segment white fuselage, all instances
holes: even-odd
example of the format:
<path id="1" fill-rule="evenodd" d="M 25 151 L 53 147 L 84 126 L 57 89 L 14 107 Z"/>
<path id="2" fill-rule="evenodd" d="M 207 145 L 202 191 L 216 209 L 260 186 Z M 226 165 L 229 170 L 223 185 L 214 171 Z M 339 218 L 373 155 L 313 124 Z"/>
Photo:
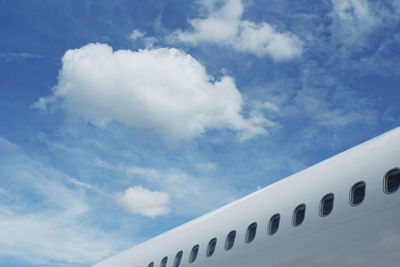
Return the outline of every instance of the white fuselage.
<path id="1" fill-rule="evenodd" d="M 400 167 L 400 127 L 389 132 L 282 180 L 217 210 L 203 216 L 145 242 L 122 253 L 93 266 L 96 267 L 147 267 L 154 261 L 154 267 L 159 267 L 163 258 L 168 256 L 167 267 L 175 267 L 174 262 L 177 252 L 183 251 L 180 266 L 225 267 L 305 266 L 400 266 L 400 189 L 388 195 L 384 190 L 384 177 L 389 171 Z M 365 182 L 365 196 L 360 205 L 350 205 L 351 188 L 358 182 Z M 330 214 L 324 217 L 320 215 L 321 198 L 332 192 L 334 196 L 333 208 Z M 293 226 L 293 212 L 302 203 L 306 208 L 304 220 L 299 226 Z M 279 227 L 275 234 L 269 235 L 267 229 L 273 214 L 280 214 Z M 254 240 L 249 243 L 245 242 L 248 226 L 255 222 L 258 224 Z M 236 233 L 234 245 L 229 251 L 225 249 L 226 236 L 234 229 Z M 207 248 L 212 238 L 217 238 L 215 251 L 212 256 L 206 257 Z M 196 244 L 200 245 L 198 255 L 194 263 L 189 263 L 189 257 L 192 249 Z"/>

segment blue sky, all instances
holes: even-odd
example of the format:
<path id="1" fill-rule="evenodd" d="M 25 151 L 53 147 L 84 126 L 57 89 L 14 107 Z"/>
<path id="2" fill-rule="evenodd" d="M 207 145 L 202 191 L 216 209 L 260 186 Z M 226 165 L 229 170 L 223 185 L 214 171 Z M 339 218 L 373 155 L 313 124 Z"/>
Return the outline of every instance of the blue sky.
<path id="1" fill-rule="evenodd" d="M 337 0 L 325 1 L 281 1 L 235 0 L 163 1 L 149 0 L 81 1 L 37 0 L 13 1 L 0 0 L 0 210 L 0 266 L 88 266 L 207 212 L 398 126 L 400 119 L 400 1 Z"/>

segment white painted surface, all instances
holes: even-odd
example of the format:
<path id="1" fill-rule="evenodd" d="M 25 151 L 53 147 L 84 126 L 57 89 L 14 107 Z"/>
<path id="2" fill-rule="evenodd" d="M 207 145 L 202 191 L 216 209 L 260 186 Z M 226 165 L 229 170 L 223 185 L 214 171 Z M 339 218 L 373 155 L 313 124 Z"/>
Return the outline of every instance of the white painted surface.
<path id="1" fill-rule="evenodd" d="M 392 194 L 386 194 L 383 190 L 384 175 L 390 170 L 400 166 L 400 127 L 282 180 L 230 204 L 165 233 L 98 264 L 93 267 L 147 267 L 150 262 L 154 261 L 154 266 L 159 267 L 163 257 L 168 256 L 168 267 L 172 267 L 177 251 L 184 250 L 181 266 L 228 267 L 303 266 L 399 266 L 400 236 L 400 189 Z M 350 206 L 349 195 L 351 187 L 360 180 L 366 182 L 366 195 L 364 200 L 359 206 Z M 335 197 L 333 212 L 325 218 L 319 215 L 320 200 L 328 193 L 334 193 Z M 292 227 L 292 217 L 294 209 L 303 202 L 306 206 L 305 221 L 298 227 Z M 280 213 L 281 217 L 279 229 L 275 235 L 269 237 L 267 230 L 269 220 L 275 213 Z M 247 227 L 254 222 L 258 223 L 257 233 L 254 241 L 248 244 L 244 242 Z M 237 230 L 235 244 L 231 250 L 225 251 L 224 246 L 226 237 L 231 230 Z M 208 242 L 215 236 L 218 240 L 215 253 L 208 259 L 205 254 Z M 188 260 L 191 248 L 197 244 L 201 246 L 196 262 L 190 264 Z"/>

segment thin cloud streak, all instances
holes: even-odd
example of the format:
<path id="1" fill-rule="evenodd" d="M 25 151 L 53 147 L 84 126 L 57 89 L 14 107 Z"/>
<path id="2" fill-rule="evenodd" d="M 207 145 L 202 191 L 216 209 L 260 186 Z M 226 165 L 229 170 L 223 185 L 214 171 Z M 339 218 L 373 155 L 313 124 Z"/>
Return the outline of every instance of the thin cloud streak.
<path id="1" fill-rule="evenodd" d="M 32 59 L 42 59 L 45 57 L 41 55 L 40 55 L 23 52 L 19 53 L 0 53 L 0 59 L 3 59 L 8 62 L 21 62 Z"/>

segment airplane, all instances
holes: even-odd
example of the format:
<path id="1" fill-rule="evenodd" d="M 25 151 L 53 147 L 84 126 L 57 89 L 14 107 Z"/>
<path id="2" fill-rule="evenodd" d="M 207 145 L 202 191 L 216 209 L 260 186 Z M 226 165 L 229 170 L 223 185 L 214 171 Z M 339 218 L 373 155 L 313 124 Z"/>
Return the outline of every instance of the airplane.
<path id="1" fill-rule="evenodd" d="M 92 267 L 249 267 L 318 266 L 400 266 L 400 175 L 400 127 L 399 127 L 268 186 L 225 206 L 182 225 L 101 262 Z"/>

